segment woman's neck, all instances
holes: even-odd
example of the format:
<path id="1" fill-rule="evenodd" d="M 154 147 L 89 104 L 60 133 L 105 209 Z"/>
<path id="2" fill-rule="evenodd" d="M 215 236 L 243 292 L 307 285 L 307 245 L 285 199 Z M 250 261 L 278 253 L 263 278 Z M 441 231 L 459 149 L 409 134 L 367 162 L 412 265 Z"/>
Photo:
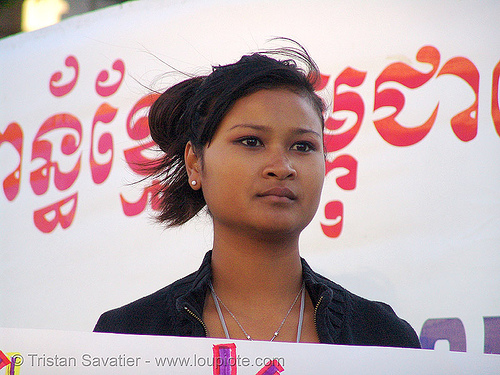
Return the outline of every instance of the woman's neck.
<path id="1" fill-rule="evenodd" d="M 212 256 L 213 286 L 223 307 L 221 311 L 225 318 L 221 319 L 213 298 L 207 293 L 204 309 L 203 318 L 211 337 L 226 337 L 222 325 L 222 320 L 226 323 L 230 337 L 234 339 L 248 339 L 241 328 L 255 340 L 270 340 L 274 333 L 279 331 L 276 341 L 296 342 L 298 335 L 298 326 L 300 311 L 304 311 L 303 325 L 300 337 L 302 342 L 319 342 L 314 321 L 314 308 L 307 292 L 304 304 L 297 301 L 302 285 L 302 266 L 298 248 L 298 236 L 273 236 L 261 237 L 243 233 L 239 234 L 229 233 L 216 227 L 214 231 L 214 246 Z"/>
<path id="2" fill-rule="evenodd" d="M 258 299 L 263 303 L 279 299 L 287 301 L 297 293 L 302 283 L 302 267 L 298 247 L 298 236 L 272 240 L 264 238 L 258 238 L 249 235 L 229 233 L 222 228 L 217 228 L 214 232 L 214 245 L 212 257 L 213 283 L 215 288 L 222 298 L 226 296 L 236 302 L 249 303 Z"/>

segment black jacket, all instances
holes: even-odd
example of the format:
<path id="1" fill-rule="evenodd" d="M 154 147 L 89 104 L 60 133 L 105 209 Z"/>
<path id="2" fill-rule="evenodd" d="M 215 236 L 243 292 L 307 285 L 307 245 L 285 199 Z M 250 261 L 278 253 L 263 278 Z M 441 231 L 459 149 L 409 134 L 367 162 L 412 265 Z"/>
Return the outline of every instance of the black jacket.
<path id="1" fill-rule="evenodd" d="M 315 322 L 319 340 L 323 343 L 337 344 L 419 348 L 420 344 L 416 333 L 407 322 L 397 317 L 389 305 L 379 302 L 369 301 L 353 294 L 312 270 L 302 258 L 303 278 L 308 292 L 315 307 Z M 96 332 L 202 337 L 207 336 L 207 329 L 202 320 L 203 307 L 211 276 L 211 252 L 208 251 L 199 270 L 150 295 L 124 306 L 102 314 L 95 327 Z"/>

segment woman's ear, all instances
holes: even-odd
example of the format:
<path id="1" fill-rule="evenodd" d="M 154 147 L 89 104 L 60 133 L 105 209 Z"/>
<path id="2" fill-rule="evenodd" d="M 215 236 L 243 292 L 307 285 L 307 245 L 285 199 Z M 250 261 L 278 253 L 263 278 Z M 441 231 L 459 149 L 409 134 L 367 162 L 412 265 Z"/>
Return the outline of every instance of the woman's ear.
<path id="1" fill-rule="evenodd" d="M 192 189 L 197 190 L 201 189 L 201 159 L 197 155 L 191 142 L 187 142 L 185 149 L 184 159 L 187 172 L 189 183 Z"/>

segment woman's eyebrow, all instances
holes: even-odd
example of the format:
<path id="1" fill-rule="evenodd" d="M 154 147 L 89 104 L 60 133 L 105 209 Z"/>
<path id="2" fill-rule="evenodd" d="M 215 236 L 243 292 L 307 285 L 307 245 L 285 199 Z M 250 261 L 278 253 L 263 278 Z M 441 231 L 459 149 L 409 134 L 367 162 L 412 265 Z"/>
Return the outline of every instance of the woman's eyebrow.
<path id="1" fill-rule="evenodd" d="M 322 139 L 322 135 L 319 133 L 311 129 L 303 128 L 298 128 L 294 129 L 293 133 L 301 135 L 302 134 L 311 134 L 321 139 Z"/>
<path id="2" fill-rule="evenodd" d="M 238 128 L 247 128 L 263 132 L 267 132 L 268 133 L 272 132 L 272 131 L 271 127 L 263 125 L 249 124 L 237 124 L 233 126 L 227 131 L 231 131 Z M 321 139 L 322 139 L 322 135 L 316 131 L 306 128 L 298 127 L 293 129 L 292 130 L 292 134 L 302 135 L 303 134 L 311 134 Z"/>
<path id="3" fill-rule="evenodd" d="M 269 132 L 271 131 L 270 127 L 262 125 L 250 124 L 237 124 L 233 126 L 227 131 L 230 131 L 239 128 L 249 128 L 255 130 L 267 132 Z"/>

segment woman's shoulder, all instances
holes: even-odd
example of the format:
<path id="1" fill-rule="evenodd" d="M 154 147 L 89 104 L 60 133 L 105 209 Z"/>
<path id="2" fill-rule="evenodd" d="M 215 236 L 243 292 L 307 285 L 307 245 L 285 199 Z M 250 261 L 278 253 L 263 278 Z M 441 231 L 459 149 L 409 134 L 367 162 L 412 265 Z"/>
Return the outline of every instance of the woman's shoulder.
<path id="1" fill-rule="evenodd" d="M 123 333 L 134 334 L 177 335 L 182 318 L 180 313 L 186 305 L 200 314 L 199 310 L 202 309 L 205 293 L 211 273 L 210 263 L 211 253 L 207 252 L 199 269 L 192 273 L 153 293 L 120 307 L 106 312 L 101 315 L 95 327 L 93 332 Z"/>
<path id="2" fill-rule="evenodd" d="M 401 347 L 420 348 L 420 343 L 417 334 L 410 324 L 405 320 L 399 317 L 390 305 L 384 302 L 369 300 L 348 291 L 346 291 L 349 303 L 349 317 L 348 321 L 350 331 L 360 340 L 360 345 L 372 345 L 394 347 Z"/>
<path id="3" fill-rule="evenodd" d="M 101 315 L 94 329 L 94 332 L 127 333 L 134 334 L 148 334 L 152 332 L 156 334 L 169 334 L 166 332 L 161 332 L 169 326 L 168 322 L 174 318 L 176 307 L 176 301 L 178 296 L 189 291 L 195 278 L 195 273 L 192 273 L 155 292 L 120 307 L 107 311 Z"/>
<path id="4" fill-rule="evenodd" d="M 305 277 L 309 282 L 313 300 L 318 314 L 317 319 L 319 334 L 328 342 L 340 344 L 419 348 L 420 344 L 417 335 L 411 325 L 397 315 L 390 305 L 383 302 L 369 300 L 349 291 L 342 286 L 315 272 L 303 260 Z"/>

